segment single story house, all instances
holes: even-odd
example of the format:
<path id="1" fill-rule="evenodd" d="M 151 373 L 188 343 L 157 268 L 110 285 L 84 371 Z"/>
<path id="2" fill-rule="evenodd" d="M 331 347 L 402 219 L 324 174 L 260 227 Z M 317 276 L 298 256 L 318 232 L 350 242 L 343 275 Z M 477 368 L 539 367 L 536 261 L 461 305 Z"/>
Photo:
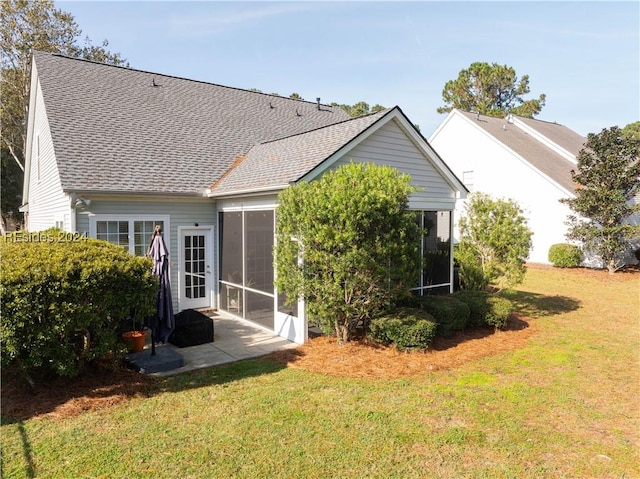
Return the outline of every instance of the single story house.
<path id="1" fill-rule="evenodd" d="M 511 115 L 504 119 L 453 109 L 429 138 L 429 142 L 469 190 L 487 193 L 496 198 L 508 198 L 516 200 L 527 216 L 529 227 L 533 231 L 532 246 L 528 260 L 537 263 L 548 263 L 548 252 L 551 245 L 566 242 L 567 227 L 565 221 L 572 212 L 568 206 L 559 202 L 560 199 L 576 197 L 572 175 L 577 169 L 577 156 L 587 139 L 563 125 Z M 465 200 L 456 205 L 456 218 L 464 213 Z M 458 235 L 456 227 L 453 234 Z"/>
<path id="2" fill-rule="evenodd" d="M 398 107 L 353 119 L 338 107 L 288 98 L 34 51 L 32 64 L 23 203 L 26 229 L 36 232 L 53 226 L 119 244 L 135 255 L 144 255 L 155 224 L 162 226 L 169 251 L 174 312 L 192 308 L 215 308 L 251 322 L 301 344 L 307 337 L 307 323 L 302 309 L 286 307 L 274 287 L 273 247 L 278 192 L 292 184 L 316 179 L 326 172 L 352 161 L 390 165 L 409 175 L 420 190 L 411 196 L 410 205 L 421 222 L 432 226 L 423 242 L 424 256 L 437 251 L 446 257 L 446 267 L 425 271 L 416 281 L 416 291 L 452 290 L 452 216 L 457 198 L 464 198 L 467 190 Z"/>

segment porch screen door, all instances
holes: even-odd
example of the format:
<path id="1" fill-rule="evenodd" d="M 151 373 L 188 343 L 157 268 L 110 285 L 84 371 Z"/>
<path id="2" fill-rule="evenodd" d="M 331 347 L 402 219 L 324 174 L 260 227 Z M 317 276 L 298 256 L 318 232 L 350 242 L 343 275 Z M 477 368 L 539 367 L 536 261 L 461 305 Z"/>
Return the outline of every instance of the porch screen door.
<path id="1" fill-rule="evenodd" d="M 212 243 L 212 228 L 208 228 L 188 229 L 181 229 L 181 272 L 180 305 L 182 309 L 211 307 L 212 277 L 211 249 Z"/>

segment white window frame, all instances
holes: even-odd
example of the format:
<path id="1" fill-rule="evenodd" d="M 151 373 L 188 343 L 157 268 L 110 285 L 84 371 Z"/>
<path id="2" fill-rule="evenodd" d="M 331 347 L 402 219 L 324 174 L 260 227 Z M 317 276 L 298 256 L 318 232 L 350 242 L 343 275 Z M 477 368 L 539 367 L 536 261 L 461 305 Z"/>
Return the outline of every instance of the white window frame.
<path id="1" fill-rule="evenodd" d="M 169 251 L 171 251 L 170 238 L 170 215 L 132 215 L 110 214 L 97 214 L 89 218 L 89 236 L 92 238 L 97 238 L 97 222 L 102 221 L 118 221 L 122 222 L 127 221 L 129 224 L 128 243 L 129 247 L 129 253 L 135 256 L 135 249 L 134 222 L 141 221 L 154 221 L 158 220 L 163 221 L 163 238 Z"/>

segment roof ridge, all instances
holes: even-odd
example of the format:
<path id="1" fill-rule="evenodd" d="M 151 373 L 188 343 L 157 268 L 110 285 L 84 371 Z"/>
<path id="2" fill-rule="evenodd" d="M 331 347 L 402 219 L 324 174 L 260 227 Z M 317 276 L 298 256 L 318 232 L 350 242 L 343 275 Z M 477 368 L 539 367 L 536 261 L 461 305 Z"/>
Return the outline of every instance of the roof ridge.
<path id="1" fill-rule="evenodd" d="M 256 91 L 250 89 L 240 88 L 207 81 L 173 75 L 134 68 L 129 66 L 115 65 L 82 58 L 72 57 L 58 53 L 48 52 L 34 49 L 32 55 L 36 53 L 40 54 L 53 56 L 76 61 L 102 66 L 116 68 L 133 72 L 142 73 L 191 82 L 239 91 L 261 95 L 268 97 L 282 99 L 290 101 L 299 102 L 318 106 L 318 102 L 301 99 L 291 98 L 284 96 Z M 319 105 L 331 108 L 339 108 L 338 105 L 325 104 L 321 103 Z"/>
<path id="2" fill-rule="evenodd" d="M 474 114 L 479 114 L 485 117 L 489 118 L 502 119 L 506 119 L 510 114 L 514 117 L 519 119 L 535 121 L 548 124 L 550 125 L 561 126 L 568 128 L 564 125 L 555 121 L 544 120 L 537 118 L 531 118 L 513 114 L 514 113 L 508 113 L 502 117 L 498 117 L 477 112 L 468 110 L 460 109 L 455 109 L 463 113 Z"/>
<path id="3" fill-rule="evenodd" d="M 351 118 L 327 125 L 318 127 L 298 133 L 278 138 L 265 141 L 257 144 L 259 145 L 263 145 L 280 141 L 290 138 L 307 134 L 312 132 L 317 131 L 324 129 L 329 128 L 342 124 L 354 121 L 363 119 L 371 116 L 378 115 L 381 113 L 385 113 L 381 117 L 385 115 L 394 108 L 389 108 L 376 112 L 363 115 L 357 117 Z"/>

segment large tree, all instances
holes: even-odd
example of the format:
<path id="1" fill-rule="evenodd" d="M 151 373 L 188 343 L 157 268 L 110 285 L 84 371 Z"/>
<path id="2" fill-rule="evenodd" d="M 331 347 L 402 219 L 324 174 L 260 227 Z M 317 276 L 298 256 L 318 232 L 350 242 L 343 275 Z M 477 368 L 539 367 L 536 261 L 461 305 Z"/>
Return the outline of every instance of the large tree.
<path id="1" fill-rule="evenodd" d="M 81 31 L 71 14 L 56 9 L 52 0 L 2 0 L 0 15 L 1 76 L 0 85 L 2 93 L 0 106 L 2 170 L 1 186 L 2 190 L 2 225 L 9 216 L 16 216 L 21 200 L 22 178 L 24 170 L 24 152 L 26 140 L 26 124 L 29 97 L 31 52 L 35 50 L 62 54 L 68 56 L 117 65 L 127 65 L 126 61 L 118 54 L 107 51 L 108 41 L 103 41 L 101 46 L 92 45 L 89 38 L 85 36 L 84 43 L 79 42 Z"/>
<path id="2" fill-rule="evenodd" d="M 581 241 L 586 251 L 595 253 L 599 256 L 611 275 L 624 265 L 624 255 L 632 240 L 640 237 L 640 224 L 630 224 L 627 220 L 634 214 L 640 212 L 640 204 L 632 204 L 632 199 L 639 192 L 640 178 L 640 144 L 631 136 L 623 134 L 619 127 L 615 126 L 596 134 L 590 133 L 584 148 L 579 153 L 577 159 L 577 172 L 573 177 L 576 187 L 576 198 L 559 200 L 569 206 L 575 214 L 568 217 L 569 230 L 567 236 L 570 239 Z"/>
<path id="3" fill-rule="evenodd" d="M 530 251 L 532 234 L 522 209 L 513 199 L 495 199 L 485 193 L 476 192 L 469 196 L 463 216 L 459 219 L 460 241 L 456 246 L 454 255 L 460 267 L 460 275 L 464 289 L 473 290 L 482 290 L 491 285 L 498 288 L 512 287 L 523 282 L 525 271 L 525 263 Z"/>
<path id="4" fill-rule="evenodd" d="M 410 177 L 390 167 L 352 163 L 324 175 L 321 179 L 308 183 L 301 183 L 286 189 L 279 195 L 276 254 L 277 275 L 276 287 L 292 301 L 303 296 L 311 322 L 318 325 L 327 333 L 335 332 L 340 342 L 351 340 L 359 324 L 366 328 L 370 319 L 380 309 L 388 307 L 393 300 L 409 293 L 419 274 L 420 260 L 418 252 L 420 233 L 413 213 L 407 210 L 409 194 L 414 190 L 410 185 Z"/>
<path id="5" fill-rule="evenodd" d="M 522 97 L 530 92 L 528 75 L 523 75 L 519 80 L 513 67 L 494 63 L 476 62 L 471 64 L 469 68 L 461 70 L 457 79 L 448 81 L 445 85 L 442 94 L 445 105 L 436 109 L 440 113 L 446 113 L 455 108 L 460 110 L 478 112 L 485 115 L 496 117 L 503 117 L 510 113 L 523 117 L 532 118 L 540 112 L 545 103 L 546 95 L 542 93 L 538 99 L 526 100 Z"/>

